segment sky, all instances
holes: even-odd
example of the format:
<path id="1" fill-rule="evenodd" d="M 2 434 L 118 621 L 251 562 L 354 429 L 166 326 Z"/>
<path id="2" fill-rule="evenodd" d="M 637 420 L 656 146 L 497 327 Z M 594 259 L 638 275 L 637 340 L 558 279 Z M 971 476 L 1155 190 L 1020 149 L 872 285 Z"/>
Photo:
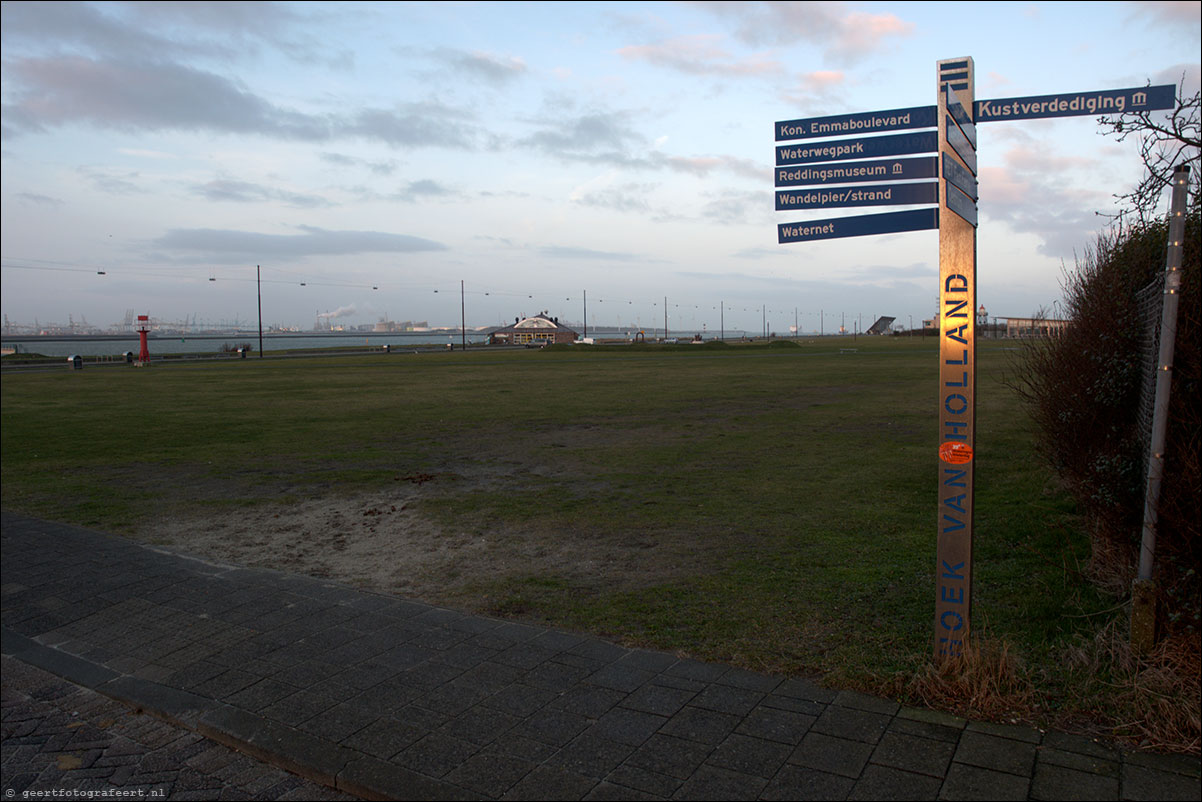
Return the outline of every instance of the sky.
<path id="1" fill-rule="evenodd" d="M 665 301 L 672 333 L 741 329 L 862 330 L 883 314 L 916 326 L 938 306 L 938 235 L 935 230 L 780 245 L 776 224 L 889 210 L 774 211 L 775 121 L 936 104 L 936 61 L 970 55 L 975 60 L 977 100 L 1169 84 L 1190 95 L 1200 86 L 1200 2 L 1026 3 L 629 2 L 481 3 L 3 2 L 0 308 L 13 323 L 82 321 L 108 327 L 132 311 L 166 321 L 256 324 L 259 265 L 263 324 L 312 328 L 319 319 L 339 326 L 410 320 L 457 327 L 462 311 L 468 326 L 493 326 L 542 311 L 588 325 L 663 326 Z M 1115 200 L 1142 177 L 1137 143 L 1104 136 L 1095 117 L 995 122 L 979 126 L 978 299 L 990 316 L 1026 316 L 1056 307 L 1065 273 L 1106 228 Z"/>

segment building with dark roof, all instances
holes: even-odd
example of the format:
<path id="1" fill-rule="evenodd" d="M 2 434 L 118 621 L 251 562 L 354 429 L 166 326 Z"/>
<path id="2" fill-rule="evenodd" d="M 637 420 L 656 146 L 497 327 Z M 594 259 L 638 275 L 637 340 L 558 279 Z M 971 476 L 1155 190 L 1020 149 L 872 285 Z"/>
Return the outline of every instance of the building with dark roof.
<path id="1" fill-rule="evenodd" d="M 523 318 L 516 318 L 513 325 L 493 330 L 489 335 L 489 344 L 513 344 L 526 345 L 560 343 L 571 343 L 578 338 L 577 332 L 559 323 L 557 318 L 550 317 L 545 313 Z"/>

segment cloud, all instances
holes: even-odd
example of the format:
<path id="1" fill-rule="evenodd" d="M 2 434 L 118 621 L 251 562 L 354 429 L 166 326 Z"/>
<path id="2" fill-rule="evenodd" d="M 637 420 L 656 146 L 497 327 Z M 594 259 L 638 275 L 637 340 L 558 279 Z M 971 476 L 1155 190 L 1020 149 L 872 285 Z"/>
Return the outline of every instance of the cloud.
<path id="1" fill-rule="evenodd" d="M 1141 21 L 1150 27 L 1161 27 L 1167 33 L 1174 36 L 1188 34 L 1195 40 L 1202 38 L 1202 5 L 1196 0 L 1143 0 L 1139 2 L 1126 3 L 1130 11 L 1129 19 L 1133 21 Z"/>
<path id="2" fill-rule="evenodd" d="M 126 195 L 139 194 L 147 192 L 137 181 L 140 177 L 139 173 L 135 171 L 120 173 L 116 173 L 102 168 L 82 167 L 77 171 L 99 191 L 110 194 Z"/>
<path id="3" fill-rule="evenodd" d="M 705 219 L 725 225 L 745 224 L 751 222 L 761 222 L 771 227 L 773 219 L 771 196 L 765 191 L 741 191 L 727 190 L 719 193 L 703 206 L 701 216 Z"/>
<path id="4" fill-rule="evenodd" d="M 556 259 L 579 260 L 621 261 L 626 262 L 636 260 L 636 255 L 630 253 L 602 251 L 579 247 L 559 246 L 542 246 L 537 251 L 544 256 Z"/>
<path id="5" fill-rule="evenodd" d="M 6 65 L 13 84 L 14 102 L 3 106 L 8 125 L 13 129 L 38 131 L 71 123 L 86 122 L 100 127 L 127 130 L 145 129 L 208 130 L 272 135 L 290 139 L 315 140 L 329 138 L 329 122 L 311 116 L 276 107 L 220 76 L 178 64 L 105 61 L 75 56 L 71 57 L 21 59 Z"/>
<path id="6" fill-rule="evenodd" d="M 389 197 L 393 200 L 413 203 L 423 199 L 446 198 L 448 199 L 462 197 L 462 193 L 431 179 L 422 179 L 415 181 L 411 181 L 405 186 Z"/>
<path id="7" fill-rule="evenodd" d="M 512 56 L 499 56 L 489 53 L 478 51 L 469 52 L 451 48 L 439 48 L 429 52 L 431 56 L 446 67 L 461 75 L 481 80 L 494 86 L 505 85 L 527 74 L 527 66 L 521 58 Z"/>
<path id="8" fill-rule="evenodd" d="M 911 35 L 915 26 L 891 14 L 872 14 L 846 11 L 844 4 L 835 2 L 718 2 L 695 2 L 694 5 L 735 24 L 735 36 L 750 45 L 791 45 L 803 41 L 823 47 L 826 59 L 839 63 L 855 63 L 881 50 L 889 39 Z"/>
<path id="9" fill-rule="evenodd" d="M 815 99 L 823 99 L 832 97 L 846 82 L 846 77 L 844 71 L 832 70 L 821 70 L 798 75 L 794 87 L 781 93 L 783 99 L 787 102 L 797 104 L 806 104 L 813 103 Z"/>
<path id="10" fill-rule="evenodd" d="M 1041 240 L 1038 251 L 1052 258 L 1067 258 L 1095 240 L 1101 225 L 1095 210 L 1110 204 L 1110 196 L 1099 190 L 1074 188 L 1072 183 L 1064 180 L 1065 172 L 1073 167 L 1088 166 L 1092 162 L 1075 157 L 1054 157 L 1043 154 L 1038 148 L 1014 147 L 1005 154 L 1006 167 L 982 167 L 980 178 L 981 191 L 980 208 L 990 221 L 1004 222 L 1015 232 L 1033 234 Z"/>
<path id="11" fill-rule="evenodd" d="M 3 106 L 5 137 L 77 123 L 124 131 L 149 130 L 213 131 L 320 143 L 339 138 L 365 138 L 397 147 L 431 147 L 472 150 L 491 143 L 472 122 L 473 114 L 433 101 L 402 103 L 390 108 L 364 108 L 344 116 L 306 113 L 274 105 L 225 77 L 181 64 L 99 60 L 79 56 L 19 59 L 5 66 L 12 85 L 12 102 Z"/>
<path id="12" fill-rule="evenodd" d="M 779 74 L 784 69 L 778 61 L 761 56 L 737 59 L 718 44 L 724 37 L 718 35 L 698 34 L 679 37 L 652 45 L 633 45 L 620 48 L 617 53 L 628 60 L 639 60 L 692 75 L 706 75 L 730 77 L 744 77 Z"/>
<path id="13" fill-rule="evenodd" d="M 265 47 L 273 48 L 292 60 L 308 64 L 317 63 L 336 68 L 348 66 L 354 56 L 347 52 L 329 52 L 324 37 L 308 34 L 309 29 L 321 29 L 329 12 L 319 10 L 301 14 L 296 7 L 280 3 L 152 2 L 95 4 L 75 2 L 4 3 L 2 28 L 6 49 L 38 50 L 44 52 L 53 47 L 63 51 L 138 60 L 159 60 L 164 52 L 183 59 L 205 58 L 226 63 L 259 56 Z"/>
<path id="14" fill-rule="evenodd" d="M 572 193 L 570 201 L 582 206 L 607 209 L 620 212 L 644 214 L 651 212 L 651 206 L 646 199 L 655 188 L 654 185 L 631 183 L 625 183 L 615 187 L 580 188 Z"/>
<path id="15" fill-rule="evenodd" d="M 517 144 L 534 148 L 548 154 L 561 157 L 584 156 L 590 152 L 606 149 L 613 153 L 623 152 L 629 144 L 641 144 L 646 140 L 628 126 L 627 115 L 619 113 L 591 113 L 578 116 L 574 119 L 549 121 L 546 128 L 520 140 Z"/>
<path id="16" fill-rule="evenodd" d="M 373 231 L 336 231 L 307 226 L 297 226 L 301 233 L 281 235 L 226 229 L 172 229 L 151 244 L 170 252 L 195 254 L 211 261 L 263 260 L 269 258 L 293 260 L 311 256 L 342 256 L 366 253 L 410 253 L 447 250 L 446 245 L 416 236 Z"/>
<path id="17" fill-rule="evenodd" d="M 397 168 L 397 163 L 391 160 L 381 161 L 370 161 L 335 152 L 323 152 L 318 155 L 321 160 L 338 166 L 353 167 L 363 167 L 375 174 L 383 176 L 391 175 Z"/>
<path id="18" fill-rule="evenodd" d="M 771 174 L 770 168 L 748 159 L 723 155 L 713 156 L 678 156 L 666 154 L 653 148 L 646 137 L 629 125 L 630 115 L 616 112 L 603 113 L 595 112 L 576 117 L 540 122 L 545 128 L 516 141 L 516 146 L 532 148 L 564 161 L 635 170 L 667 170 L 703 177 L 716 170 L 723 170 L 760 181 L 767 180 Z"/>
<path id="19" fill-rule="evenodd" d="M 23 202 L 46 206 L 59 207 L 63 205 L 63 201 L 59 199 L 37 193 L 23 192 L 14 194 L 14 198 Z"/>
<path id="20" fill-rule="evenodd" d="M 216 179 L 207 183 L 193 186 L 192 192 L 208 200 L 218 202 L 279 202 L 298 208 L 314 208 L 334 205 L 324 197 L 287 191 L 248 182 L 228 179 Z"/>

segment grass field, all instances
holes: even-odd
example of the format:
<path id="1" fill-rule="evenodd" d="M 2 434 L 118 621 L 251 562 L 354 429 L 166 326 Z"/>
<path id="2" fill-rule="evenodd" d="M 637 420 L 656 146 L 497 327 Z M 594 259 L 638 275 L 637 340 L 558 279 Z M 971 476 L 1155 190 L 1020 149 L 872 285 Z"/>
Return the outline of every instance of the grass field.
<path id="1" fill-rule="evenodd" d="M 5 374 L 2 405 L 3 503 L 6 508 L 148 538 L 159 514 L 201 517 L 208 511 L 272 508 L 311 498 L 341 499 L 422 478 L 425 491 L 416 511 L 442 531 L 493 538 L 494 554 L 519 546 L 534 557 L 515 570 L 494 570 L 488 560 L 464 560 L 453 588 L 431 601 L 602 634 L 623 641 L 771 671 L 820 674 L 835 686 L 894 691 L 929 662 L 934 604 L 937 356 L 933 341 L 859 338 L 856 353 L 842 353 L 832 338 L 801 345 L 583 348 L 288 360 Z M 979 346 L 974 622 L 978 631 L 1017 654 L 1025 676 L 1037 678 L 1041 716 L 1078 703 L 1061 654 L 1105 619 L 1114 601 L 1099 596 L 1078 572 L 1088 559 L 1088 542 L 1054 476 L 1038 461 L 1029 419 L 1003 379 L 1016 355 L 1000 342 Z M 538 560 L 539 553 L 575 554 L 573 560 Z"/>

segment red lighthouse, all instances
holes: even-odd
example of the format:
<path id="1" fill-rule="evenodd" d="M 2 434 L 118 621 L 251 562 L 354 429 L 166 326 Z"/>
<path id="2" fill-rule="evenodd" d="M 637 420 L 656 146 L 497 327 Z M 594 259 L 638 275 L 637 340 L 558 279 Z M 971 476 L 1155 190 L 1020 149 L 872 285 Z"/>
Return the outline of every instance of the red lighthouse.
<path id="1" fill-rule="evenodd" d="M 137 364 L 141 366 L 148 366 L 150 359 L 147 337 L 149 332 L 149 321 L 147 315 L 138 315 L 138 322 L 139 326 L 138 331 L 140 338 L 140 350 Z"/>

